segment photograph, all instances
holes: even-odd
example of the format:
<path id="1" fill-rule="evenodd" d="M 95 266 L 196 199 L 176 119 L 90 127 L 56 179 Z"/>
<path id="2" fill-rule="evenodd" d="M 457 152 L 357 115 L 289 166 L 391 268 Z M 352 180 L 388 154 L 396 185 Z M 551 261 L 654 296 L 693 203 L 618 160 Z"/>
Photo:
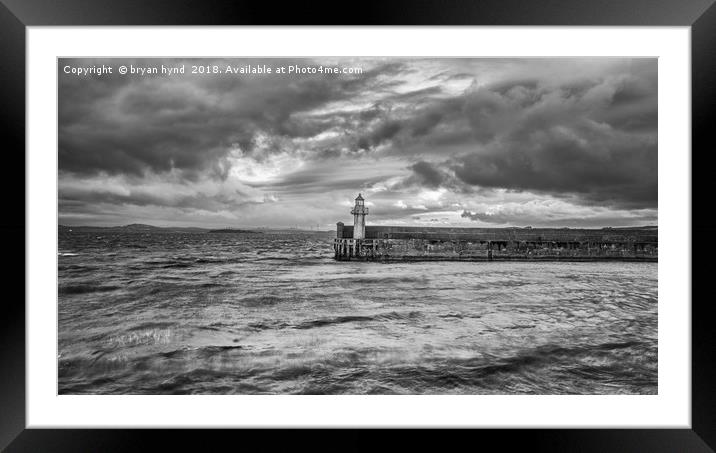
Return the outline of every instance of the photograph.
<path id="1" fill-rule="evenodd" d="M 437 57 L 135 57 L 57 58 L 57 307 L 57 387 L 58 395 L 658 395 L 658 57 Z"/>

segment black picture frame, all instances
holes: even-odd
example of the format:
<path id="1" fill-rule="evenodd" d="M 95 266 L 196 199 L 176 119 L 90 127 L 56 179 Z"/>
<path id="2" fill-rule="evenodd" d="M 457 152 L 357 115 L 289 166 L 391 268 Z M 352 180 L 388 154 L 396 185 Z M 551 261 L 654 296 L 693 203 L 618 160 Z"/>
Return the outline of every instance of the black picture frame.
<path id="1" fill-rule="evenodd" d="M 0 223 L 6 250 L 12 253 L 3 277 L 8 287 L 20 288 L 20 296 L 5 292 L 0 317 L 0 447 L 12 451 L 117 451 L 145 449 L 147 441 L 160 441 L 165 448 L 171 443 L 208 450 L 226 441 L 246 444 L 249 433 L 230 430 L 197 432 L 178 430 L 99 430 L 25 429 L 25 285 L 19 286 L 25 274 L 25 249 L 17 238 L 25 236 L 25 200 L 16 195 L 25 180 L 25 130 L 25 46 L 26 26 L 204 25 L 436 25 L 669 26 L 691 26 L 692 100 L 692 238 L 684 238 L 682 246 L 692 249 L 692 279 L 692 300 L 682 303 L 692 305 L 692 429 L 632 429 L 464 430 L 437 440 L 424 431 L 401 432 L 381 444 L 382 448 L 398 445 L 406 449 L 408 441 L 426 446 L 438 441 L 440 448 L 458 448 L 458 441 L 479 445 L 495 439 L 502 449 L 516 447 L 539 451 L 714 451 L 716 447 L 716 354 L 716 343 L 708 293 L 697 289 L 704 288 L 708 270 L 707 247 L 691 248 L 691 244 L 707 243 L 706 235 L 716 233 L 716 223 L 709 218 L 711 189 L 707 182 L 713 179 L 713 114 L 716 96 L 716 7 L 713 0 L 554 0 L 550 1 L 510 0 L 401 0 L 385 1 L 367 0 L 351 4 L 324 1 L 275 3 L 266 1 L 206 0 L 199 1 L 145 0 L 0 0 L 0 116 L 2 124 L 6 175 L 0 179 L 3 190 L 4 211 Z M 369 430 L 333 430 L 328 434 L 297 430 L 285 436 L 263 432 L 249 434 L 258 439 L 271 438 L 269 448 L 281 445 L 346 450 L 364 450 L 376 447 Z"/>

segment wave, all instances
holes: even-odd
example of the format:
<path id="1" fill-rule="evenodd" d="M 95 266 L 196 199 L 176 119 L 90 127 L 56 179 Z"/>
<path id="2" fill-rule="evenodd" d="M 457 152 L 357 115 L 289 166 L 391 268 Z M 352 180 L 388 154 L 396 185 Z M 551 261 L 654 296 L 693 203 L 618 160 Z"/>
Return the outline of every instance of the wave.
<path id="1" fill-rule="evenodd" d="M 167 269 L 178 268 L 188 268 L 193 266 L 194 265 L 190 263 L 176 262 L 174 263 L 166 264 L 159 267 Z"/>
<path id="2" fill-rule="evenodd" d="M 264 320 L 252 322 L 248 324 L 248 328 L 259 330 L 277 330 L 289 328 L 303 330 L 355 322 L 387 321 L 404 320 L 410 320 L 422 317 L 422 313 L 417 311 L 405 312 L 397 312 L 396 311 L 372 315 L 348 315 L 342 316 L 321 318 L 305 321 L 295 324 L 290 324 L 284 321 L 278 320 Z"/>
<path id="3" fill-rule="evenodd" d="M 375 317 L 369 316 L 341 316 L 337 317 L 331 318 L 326 318 L 303 322 L 297 325 L 293 326 L 293 328 L 298 329 L 307 329 L 325 326 L 335 324 L 339 324 L 351 322 L 355 322 L 370 321 L 375 320 Z"/>
<path id="4" fill-rule="evenodd" d="M 58 287 L 58 293 L 61 295 L 66 295 L 83 294 L 99 292 L 109 292 L 124 289 L 120 286 L 110 285 L 102 285 L 82 284 L 79 285 L 62 285 Z"/>
<path id="5" fill-rule="evenodd" d="M 222 283 L 211 282 L 207 282 L 205 283 L 198 284 L 199 287 L 204 288 L 220 288 L 228 286 Z"/>
<path id="6" fill-rule="evenodd" d="M 153 322 L 147 322 L 128 328 L 127 331 L 149 330 L 154 329 L 165 329 L 173 327 L 177 324 L 173 322 L 151 321 Z"/>
<path id="7" fill-rule="evenodd" d="M 569 363 L 571 368 L 577 369 L 581 366 L 580 359 L 591 358 L 603 352 L 621 349 L 631 349 L 643 347 L 644 343 L 636 341 L 627 341 L 572 347 L 566 347 L 549 344 L 530 349 L 522 350 L 511 356 L 499 358 L 486 358 L 482 357 L 463 359 L 452 358 L 442 361 L 447 363 L 442 367 L 455 370 L 468 371 L 469 378 L 476 382 L 496 374 L 503 374 L 518 375 L 524 372 L 526 368 L 546 367 L 554 367 L 563 362 Z M 608 356 L 614 358 L 613 354 Z"/>
<path id="8" fill-rule="evenodd" d="M 173 268 L 183 268 L 190 267 L 194 264 L 194 260 L 186 259 L 174 259 L 168 260 L 146 260 L 141 262 L 137 268 L 141 269 L 145 267 Z"/>
<path id="9" fill-rule="evenodd" d="M 441 318 L 448 319 L 452 318 L 459 319 L 469 318 L 473 319 L 477 319 L 482 318 L 482 315 L 453 312 L 449 312 L 449 313 L 438 315 L 437 316 Z"/>
<path id="10" fill-rule="evenodd" d="M 127 357 L 123 355 L 111 355 L 109 351 L 95 351 L 88 355 L 62 359 L 58 360 L 58 376 L 62 378 L 76 375 L 91 376 L 127 367 Z"/>
<path id="11" fill-rule="evenodd" d="M 253 258 L 252 261 L 269 261 L 292 262 L 299 262 L 303 264 L 311 264 L 311 262 L 320 261 L 325 261 L 327 256 L 315 256 L 295 255 L 290 256 L 265 256 Z"/>
<path id="12" fill-rule="evenodd" d="M 416 276 L 410 276 L 398 277 L 382 275 L 375 275 L 368 277 L 356 277 L 354 276 L 344 277 L 333 279 L 336 281 L 346 281 L 356 285 L 389 285 L 409 283 L 410 284 L 416 284 L 420 283 L 424 284 L 428 283 L 428 279 L 426 277 Z"/>
<path id="13" fill-rule="evenodd" d="M 247 307 L 251 307 L 272 306 L 280 303 L 286 300 L 278 296 L 272 295 L 262 295 L 255 297 L 249 297 L 239 300 L 240 304 Z"/>
<path id="14" fill-rule="evenodd" d="M 303 322 L 293 326 L 296 329 L 308 329 L 346 323 L 355 322 L 381 321 L 410 320 L 419 318 L 423 315 L 420 311 L 401 312 L 397 312 L 394 311 L 375 315 L 352 315 L 327 318 L 322 318 Z"/>
<path id="15" fill-rule="evenodd" d="M 260 321 L 249 323 L 248 326 L 249 328 L 259 330 L 278 330 L 290 327 L 290 325 L 285 322 L 281 321 L 269 320 Z"/>
<path id="16" fill-rule="evenodd" d="M 246 258 L 236 257 L 218 258 L 214 257 L 201 257 L 203 258 L 198 258 L 194 260 L 195 263 L 200 264 L 229 264 L 238 263 L 242 262 L 247 261 Z"/>
<path id="17" fill-rule="evenodd" d="M 159 353 L 159 356 L 172 359 L 187 355 L 191 355 L 197 358 L 208 358 L 218 353 L 221 353 L 229 351 L 247 350 L 247 346 L 239 345 L 210 345 L 212 346 L 207 346 L 192 348 L 183 348 Z"/>

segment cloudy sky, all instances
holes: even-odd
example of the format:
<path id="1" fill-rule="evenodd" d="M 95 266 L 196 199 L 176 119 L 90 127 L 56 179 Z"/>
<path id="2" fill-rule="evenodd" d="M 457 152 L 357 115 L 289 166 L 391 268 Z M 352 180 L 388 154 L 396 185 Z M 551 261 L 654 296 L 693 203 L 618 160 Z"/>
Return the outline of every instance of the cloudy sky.
<path id="1" fill-rule="evenodd" d="M 334 228 L 336 221 L 352 222 L 349 210 L 359 191 L 372 211 L 367 224 L 483 226 L 618 226 L 657 225 L 657 59 L 466 59 L 324 58 L 316 59 L 59 60 L 59 222 L 68 225 L 116 225 L 146 223 L 161 226 Z M 358 74 L 171 75 L 118 75 L 118 65 L 148 67 L 206 65 L 287 67 L 291 65 L 360 68 Z M 113 74 L 80 76 L 63 72 L 64 66 L 87 67 L 104 64 L 115 67 Z"/>

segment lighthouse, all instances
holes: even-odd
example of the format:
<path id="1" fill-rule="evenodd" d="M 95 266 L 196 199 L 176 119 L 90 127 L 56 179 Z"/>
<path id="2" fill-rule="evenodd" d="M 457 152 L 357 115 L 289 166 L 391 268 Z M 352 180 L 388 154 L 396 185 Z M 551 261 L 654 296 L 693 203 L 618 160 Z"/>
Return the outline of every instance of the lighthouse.
<path id="1" fill-rule="evenodd" d="M 365 239 L 365 216 L 368 215 L 368 210 L 365 206 L 363 197 L 359 194 L 355 201 L 355 205 L 350 214 L 353 214 L 354 218 L 353 239 Z"/>

